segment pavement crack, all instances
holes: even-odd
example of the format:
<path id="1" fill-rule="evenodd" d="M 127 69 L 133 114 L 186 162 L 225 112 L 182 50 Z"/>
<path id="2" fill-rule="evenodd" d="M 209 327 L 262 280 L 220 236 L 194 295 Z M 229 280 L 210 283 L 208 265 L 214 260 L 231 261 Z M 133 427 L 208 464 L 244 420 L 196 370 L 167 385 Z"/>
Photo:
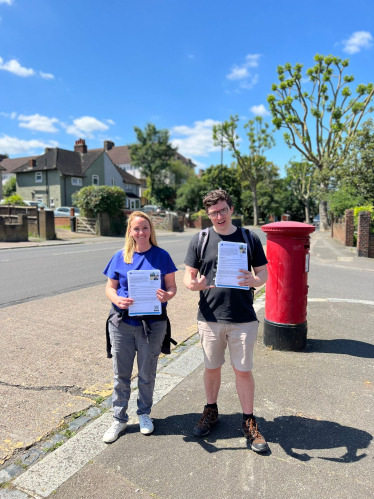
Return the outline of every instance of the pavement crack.
<path id="1" fill-rule="evenodd" d="M 0 385 L 3 386 L 11 387 L 23 390 L 30 391 L 61 391 L 67 393 L 71 395 L 78 395 L 86 398 L 91 399 L 88 395 L 83 393 L 85 389 L 74 385 L 65 385 L 43 386 L 27 386 L 19 384 L 14 384 L 0 381 Z"/>

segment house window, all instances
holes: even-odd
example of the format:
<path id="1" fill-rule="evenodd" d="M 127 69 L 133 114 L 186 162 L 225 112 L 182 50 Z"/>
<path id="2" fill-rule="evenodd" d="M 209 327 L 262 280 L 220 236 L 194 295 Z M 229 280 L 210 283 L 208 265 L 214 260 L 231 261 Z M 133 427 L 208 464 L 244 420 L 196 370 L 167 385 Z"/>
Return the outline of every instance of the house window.
<path id="1" fill-rule="evenodd" d="M 92 175 L 92 183 L 93 185 L 97 185 L 98 187 L 99 183 L 99 176 L 97 175 Z"/>
<path id="2" fill-rule="evenodd" d="M 36 172 L 35 175 L 35 182 L 37 183 L 41 183 L 42 181 L 42 172 Z"/>
<path id="3" fill-rule="evenodd" d="M 135 200 L 135 208 L 140 209 L 140 200 Z"/>
<path id="4" fill-rule="evenodd" d="M 125 190 L 131 191 L 132 189 L 132 185 L 128 184 L 125 184 Z"/>
<path id="5" fill-rule="evenodd" d="M 82 179 L 80 178 L 72 177 L 71 180 L 72 185 L 75 186 L 82 186 Z"/>
<path id="6" fill-rule="evenodd" d="M 36 196 L 35 199 L 37 203 L 43 203 L 43 196 Z"/>
<path id="7" fill-rule="evenodd" d="M 116 182 L 114 178 L 111 179 L 111 184 L 112 186 L 116 186 Z"/>
<path id="8" fill-rule="evenodd" d="M 50 206 L 53 207 L 55 206 L 54 200 L 52 197 L 50 200 Z"/>

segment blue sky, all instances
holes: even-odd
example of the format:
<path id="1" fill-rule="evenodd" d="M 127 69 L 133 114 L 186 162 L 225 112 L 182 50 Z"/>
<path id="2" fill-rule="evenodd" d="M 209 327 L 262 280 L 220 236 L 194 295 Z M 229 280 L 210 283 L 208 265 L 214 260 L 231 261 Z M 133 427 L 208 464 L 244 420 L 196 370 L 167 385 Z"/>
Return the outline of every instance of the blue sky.
<path id="1" fill-rule="evenodd" d="M 257 112 L 265 113 L 271 84 L 277 81 L 276 69 L 278 64 L 299 62 L 311 67 L 315 53 L 331 54 L 350 59 L 349 74 L 355 74 L 355 83 L 367 83 L 374 80 L 374 26 L 374 3 L 370 0 L 342 1 L 282 2 L 271 0 L 266 2 L 205 0 L 144 0 L 137 2 L 122 0 L 101 1 L 97 0 L 0 0 L 0 153 L 6 152 L 12 157 L 41 153 L 47 145 L 71 149 L 78 138 L 85 138 L 89 148 L 101 147 L 103 140 L 110 139 L 117 145 L 129 144 L 135 141 L 133 126 L 144 127 L 147 122 L 154 122 L 158 128 L 168 128 L 181 153 L 192 158 L 201 168 L 220 163 L 220 152 L 214 148 L 211 138 L 211 124 L 228 119 L 231 114 L 239 114 L 243 124 Z M 297 153 L 283 144 L 282 132 L 276 134 L 276 146 L 266 155 L 281 168 Z M 230 152 L 224 152 L 224 162 L 229 164 L 232 160 Z M 243 152 L 246 145 L 245 134 L 241 129 Z"/>

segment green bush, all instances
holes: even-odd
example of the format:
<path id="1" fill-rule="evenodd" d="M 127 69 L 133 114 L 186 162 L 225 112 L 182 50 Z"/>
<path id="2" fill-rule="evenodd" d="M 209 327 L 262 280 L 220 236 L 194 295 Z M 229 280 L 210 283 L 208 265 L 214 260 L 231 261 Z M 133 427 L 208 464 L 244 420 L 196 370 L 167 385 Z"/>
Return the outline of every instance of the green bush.
<path id="1" fill-rule="evenodd" d="M 126 203 L 126 195 L 124 191 L 118 187 L 100 186 L 89 186 L 81 189 L 73 195 L 73 201 L 82 212 L 82 216 L 95 217 L 99 213 L 107 212 L 111 218 L 121 215 L 122 211 Z"/>
<path id="2" fill-rule="evenodd" d="M 5 204 L 15 205 L 24 206 L 26 205 L 20 195 L 15 194 L 15 195 L 10 196 L 5 198 Z"/>
<path id="3" fill-rule="evenodd" d="M 368 211 L 370 212 L 371 224 L 371 232 L 373 232 L 374 231 L 373 227 L 374 221 L 374 209 L 373 205 L 368 205 L 364 206 L 354 207 L 354 226 L 357 231 L 358 225 L 358 217 L 360 212 L 363 211 Z"/>
<path id="4" fill-rule="evenodd" d="M 3 196 L 5 197 L 9 197 L 16 193 L 16 177 L 11 177 L 10 179 L 6 181 L 3 187 Z"/>
<path id="5" fill-rule="evenodd" d="M 199 219 L 199 217 L 200 217 L 205 220 L 208 220 L 209 218 L 209 217 L 206 212 L 205 209 L 202 209 L 197 212 L 192 214 L 190 219 L 194 221 Z"/>

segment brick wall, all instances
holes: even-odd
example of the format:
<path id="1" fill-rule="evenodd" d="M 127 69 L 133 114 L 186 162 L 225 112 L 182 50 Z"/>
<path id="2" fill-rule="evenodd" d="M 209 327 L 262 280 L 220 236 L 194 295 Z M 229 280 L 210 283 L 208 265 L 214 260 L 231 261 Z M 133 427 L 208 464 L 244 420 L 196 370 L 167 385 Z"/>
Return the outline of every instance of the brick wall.
<path id="1" fill-rule="evenodd" d="M 8 219 L 0 216 L 0 242 L 17 242 L 28 241 L 28 220 L 26 215 L 18 215 L 17 221 L 11 221 Z"/>
<path id="2" fill-rule="evenodd" d="M 346 240 L 346 229 L 345 218 L 344 218 L 337 221 L 332 221 L 331 226 L 332 233 L 332 237 L 338 240 L 342 243 L 345 244 Z"/>
<path id="3" fill-rule="evenodd" d="M 345 227 L 346 232 L 345 237 L 345 246 L 353 247 L 354 245 L 354 210 L 345 210 L 345 221 L 346 229 Z"/>
<path id="4" fill-rule="evenodd" d="M 47 211 L 41 210 L 39 213 L 39 234 L 42 239 L 51 240 L 55 239 L 55 224 L 54 215 L 53 211 Z M 68 220 L 70 224 L 70 219 L 68 219 Z"/>
<path id="5" fill-rule="evenodd" d="M 359 211 L 358 221 L 357 242 L 357 255 L 363 257 L 369 257 L 369 253 L 370 219 L 370 211 Z"/>
<path id="6" fill-rule="evenodd" d="M 370 233 L 369 236 L 369 252 L 368 257 L 370 258 L 374 258 L 374 233 Z"/>

